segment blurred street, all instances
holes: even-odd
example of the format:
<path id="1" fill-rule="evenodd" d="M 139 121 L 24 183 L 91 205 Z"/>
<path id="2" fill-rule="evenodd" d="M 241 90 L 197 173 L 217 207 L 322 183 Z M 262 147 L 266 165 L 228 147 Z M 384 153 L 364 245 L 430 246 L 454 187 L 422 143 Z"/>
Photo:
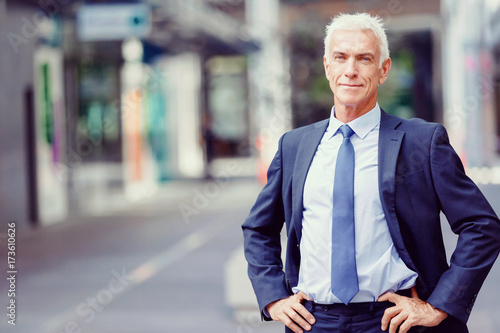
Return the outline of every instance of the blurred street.
<path id="1" fill-rule="evenodd" d="M 225 303 L 224 284 L 225 266 L 235 250 L 241 247 L 242 235 L 240 227 L 261 186 L 251 178 L 202 181 L 180 181 L 167 184 L 154 196 L 124 207 L 115 207 L 97 216 L 74 218 L 69 221 L 37 230 L 24 229 L 18 238 L 18 318 L 13 332 L 38 333 L 82 332 L 93 333 L 218 332 L 226 333 L 253 332 L 283 332 L 280 323 L 262 323 L 256 310 L 237 323 L 233 317 L 233 310 Z M 500 331 L 500 306 L 497 301 L 500 295 L 496 282 L 500 280 L 500 265 L 497 264 L 489 276 L 477 300 L 469 325 L 471 332 L 492 333 Z M 494 200 L 500 193 L 500 188 L 491 186 L 482 188 L 499 213 L 500 203 Z M 444 227 L 447 247 L 453 247 L 456 238 Z M 180 207 L 198 207 L 187 216 Z M 7 324 L 3 319 L 1 328 Z"/>
<path id="2" fill-rule="evenodd" d="M 182 202 L 190 206 L 197 193 L 216 188 L 216 182 L 181 182 L 169 184 L 153 198 L 114 211 L 104 212 L 102 216 L 75 218 L 70 221 L 40 230 L 26 231 L 18 239 L 18 317 L 15 332 L 55 333 L 60 332 L 136 332 L 270 332 L 275 325 L 261 326 L 258 312 L 244 324 L 233 322 L 231 309 L 224 305 L 223 282 L 224 265 L 233 251 L 241 245 L 242 238 L 240 226 L 260 187 L 254 180 L 231 180 L 219 187 L 220 193 L 215 192 L 205 208 L 199 208 L 199 214 L 184 219 L 179 208 Z M 4 319 L 1 326 L 7 325 Z"/>

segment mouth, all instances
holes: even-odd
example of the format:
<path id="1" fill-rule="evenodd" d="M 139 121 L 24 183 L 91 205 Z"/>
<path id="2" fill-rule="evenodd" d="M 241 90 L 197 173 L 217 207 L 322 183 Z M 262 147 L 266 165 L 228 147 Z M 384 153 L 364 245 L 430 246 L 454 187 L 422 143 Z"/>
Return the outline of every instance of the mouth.
<path id="1" fill-rule="evenodd" d="M 339 84 L 340 86 L 350 88 L 358 88 L 363 86 L 359 84 L 358 84 Z"/>

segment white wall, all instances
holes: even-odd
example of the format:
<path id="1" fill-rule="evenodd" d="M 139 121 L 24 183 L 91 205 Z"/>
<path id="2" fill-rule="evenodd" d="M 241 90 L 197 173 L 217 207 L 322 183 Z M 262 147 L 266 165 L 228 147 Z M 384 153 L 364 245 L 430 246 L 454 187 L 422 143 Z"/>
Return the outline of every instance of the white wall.
<path id="1" fill-rule="evenodd" d="M 2 37 L 0 41 L 0 78 L 2 78 L 2 87 L 0 91 L 0 219 L 0 225 L 4 226 L 11 220 L 17 221 L 19 226 L 27 224 L 28 215 L 27 184 L 27 168 L 26 159 L 24 91 L 32 83 L 33 69 L 33 50 L 35 46 L 35 38 L 23 38 L 23 43 L 14 49 L 6 36 L 10 33 L 14 33 L 21 37 L 25 20 L 31 20 L 34 13 L 34 9 L 8 5 L 4 1 L 0 1 L 0 33 Z"/>

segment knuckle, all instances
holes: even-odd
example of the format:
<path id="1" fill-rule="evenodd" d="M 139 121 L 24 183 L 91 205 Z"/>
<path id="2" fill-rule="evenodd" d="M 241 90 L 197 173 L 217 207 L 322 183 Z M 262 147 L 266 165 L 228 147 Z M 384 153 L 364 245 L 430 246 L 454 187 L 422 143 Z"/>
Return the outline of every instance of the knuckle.
<path id="1" fill-rule="evenodd" d="M 398 317 L 393 318 L 393 320 L 391 320 L 391 325 L 394 324 L 394 326 L 398 327 L 403 321 L 403 317 L 402 319 L 399 315 Z"/>
<path id="2" fill-rule="evenodd" d="M 400 330 L 399 332 L 401 333 L 405 333 L 409 331 L 412 326 L 402 326 L 401 325 Z"/>
<path id="3" fill-rule="evenodd" d="M 291 313 L 290 312 L 289 317 L 296 322 L 299 320 L 300 316 L 295 312 Z"/>

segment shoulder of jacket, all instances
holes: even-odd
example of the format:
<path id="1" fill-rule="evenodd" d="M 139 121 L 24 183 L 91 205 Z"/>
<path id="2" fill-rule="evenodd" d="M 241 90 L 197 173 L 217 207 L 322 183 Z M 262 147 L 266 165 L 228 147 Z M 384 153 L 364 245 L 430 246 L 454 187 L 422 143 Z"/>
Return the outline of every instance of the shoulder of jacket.
<path id="1" fill-rule="evenodd" d="M 434 122 L 427 121 L 419 118 L 413 118 L 411 119 L 401 119 L 401 123 L 400 128 L 406 130 L 411 130 L 417 132 L 424 133 L 422 132 L 429 133 L 433 133 L 435 132 L 437 128 L 442 127 L 444 128 L 441 124 Z"/>
<path id="2" fill-rule="evenodd" d="M 325 126 L 325 129 L 329 121 L 329 119 L 325 119 L 321 121 L 320 121 L 291 130 L 287 132 L 283 135 L 284 139 L 295 139 L 299 137 L 301 137 L 306 133 L 318 127 Z"/>

